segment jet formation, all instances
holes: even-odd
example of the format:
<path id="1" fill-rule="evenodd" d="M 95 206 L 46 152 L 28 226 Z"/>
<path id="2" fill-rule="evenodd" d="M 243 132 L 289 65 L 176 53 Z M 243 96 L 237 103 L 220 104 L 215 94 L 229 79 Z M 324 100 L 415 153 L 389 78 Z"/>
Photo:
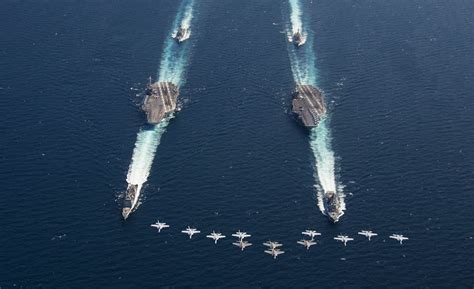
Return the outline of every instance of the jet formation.
<path id="1" fill-rule="evenodd" d="M 272 241 L 268 241 L 263 243 L 264 247 L 265 246 L 269 248 L 266 250 L 264 250 L 264 252 L 271 255 L 275 260 L 278 256 L 278 255 L 286 253 L 285 252 L 278 248 L 284 245 L 277 242 Z"/>
<path id="2" fill-rule="evenodd" d="M 296 243 L 303 246 L 308 250 L 318 243 L 314 238 L 323 235 L 315 230 L 308 229 L 300 233 L 309 239 L 302 239 L 297 241 Z M 252 236 L 246 232 L 245 232 L 239 230 L 231 235 L 237 239 L 231 244 L 239 248 L 243 251 L 248 247 L 254 245 L 246 240 Z M 276 241 L 271 241 L 269 240 L 261 244 L 266 247 L 264 253 L 271 255 L 275 259 L 286 252 L 280 248 L 284 245 Z M 213 230 L 206 238 L 212 239 L 216 245 L 219 240 L 226 238 L 226 236 Z M 202 232 L 189 226 L 180 232 L 188 235 L 190 240 L 195 235 Z M 347 243 L 355 239 L 346 235 L 339 235 L 333 238 L 334 240 L 339 241 L 346 247 Z M 378 234 L 369 230 L 361 230 L 356 234 L 366 237 L 370 242 L 372 237 L 378 236 Z M 162 230 L 170 227 L 169 225 L 158 220 L 157 222 L 150 225 L 158 230 L 160 234 Z M 410 239 L 400 234 L 393 234 L 388 237 L 390 238 L 399 241 L 402 245 L 404 240 Z"/>
<path id="3" fill-rule="evenodd" d="M 242 252 L 246 247 L 253 245 L 243 239 L 247 238 L 251 237 L 251 235 L 246 233 L 247 232 L 242 232 L 239 230 L 235 233 L 231 235 L 239 240 L 237 242 L 233 242 L 232 244 L 240 248 Z"/>

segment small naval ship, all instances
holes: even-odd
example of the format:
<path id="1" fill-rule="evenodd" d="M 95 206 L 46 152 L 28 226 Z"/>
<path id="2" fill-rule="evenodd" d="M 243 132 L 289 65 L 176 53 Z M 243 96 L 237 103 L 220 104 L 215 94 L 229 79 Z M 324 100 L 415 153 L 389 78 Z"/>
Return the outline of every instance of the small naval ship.
<path id="1" fill-rule="evenodd" d="M 146 96 L 143 103 L 142 108 L 145 112 L 147 117 L 148 124 L 158 124 L 162 119 L 166 117 L 177 109 L 177 98 L 179 94 L 179 88 L 171 82 L 159 82 L 151 83 L 151 79 L 147 87 Z"/>
<path id="2" fill-rule="evenodd" d="M 132 211 L 135 207 L 138 201 L 138 195 L 139 189 L 138 185 L 130 184 L 129 183 L 126 193 L 123 203 L 122 212 L 123 219 L 126 220 Z"/>
<path id="3" fill-rule="evenodd" d="M 323 197 L 323 201 L 326 215 L 335 223 L 338 222 L 339 218 L 343 215 L 343 213 L 340 202 L 338 196 L 335 192 L 331 191 L 328 191 L 324 193 Z"/>
<path id="4" fill-rule="evenodd" d="M 297 48 L 305 43 L 305 38 L 299 30 L 297 32 L 292 35 L 292 41 Z"/>
<path id="5" fill-rule="evenodd" d="M 326 113 L 326 108 L 323 93 L 317 88 L 311 85 L 302 85 L 298 84 L 293 94 L 292 107 L 292 111 L 297 114 L 299 118 L 302 122 L 304 126 L 309 128 L 316 127 L 319 123 L 321 119 Z"/>
<path id="6" fill-rule="evenodd" d="M 188 39 L 190 35 L 190 33 L 189 29 L 182 26 L 180 26 L 177 31 L 173 37 L 176 40 L 178 44 Z"/>

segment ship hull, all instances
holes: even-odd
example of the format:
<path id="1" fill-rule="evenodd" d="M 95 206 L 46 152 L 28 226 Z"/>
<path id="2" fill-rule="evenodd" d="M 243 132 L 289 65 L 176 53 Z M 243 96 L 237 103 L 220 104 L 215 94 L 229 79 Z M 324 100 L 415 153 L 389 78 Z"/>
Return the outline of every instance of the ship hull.
<path id="1" fill-rule="evenodd" d="M 324 192 L 323 199 L 325 211 L 325 214 L 335 223 L 339 221 L 339 219 L 343 214 L 340 201 L 338 196 L 337 193 L 330 191 L 326 192 Z"/>
<path id="2" fill-rule="evenodd" d="M 123 201 L 122 211 L 122 215 L 125 220 L 127 219 L 135 207 L 138 199 L 139 189 L 140 189 L 138 185 L 129 184 Z"/>

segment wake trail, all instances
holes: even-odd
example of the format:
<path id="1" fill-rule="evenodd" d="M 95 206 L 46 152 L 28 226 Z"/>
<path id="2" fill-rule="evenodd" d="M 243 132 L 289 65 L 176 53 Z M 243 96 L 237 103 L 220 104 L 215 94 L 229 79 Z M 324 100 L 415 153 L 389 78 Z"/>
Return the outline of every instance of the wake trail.
<path id="1" fill-rule="evenodd" d="M 161 59 L 160 69 L 158 73 L 158 78 L 159 82 L 171 82 L 175 84 L 179 87 L 184 84 L 184 75 L 190 54 L 190 46 L 188 43 L 184 43 L 180 47 L 173 38 L 167 36 L 163 53 Z M 173 32 L 168 35 L 175 35 L 177 29 L 181 26 L 191 30 L 191 26 L 193 18 L 194 6 L 194 0 L 186 0 L 181 3 L 181 6 L 172 26 L 172 30 Z"/>
<path id="2" fill-rule="evenodd" d="M 330 120 L 330 116 L 328 114 L 322 118 L 317 127 L 311 129 L 310 136 L 310 144 L 315 160 L 315 179 L 321 186 L 314 185 L 317 189 L 318 199 L 318 206 L 322 213 L 326 215 L 326 209 L 324 205 L 324 197 L 327 192 L 335 192 L 339 201 L 342 215 L 345 208 L 344 196 L 341 190 L 342 186 L 337 185 L 335 170 L 335 155 L 332 149 L 331 140 L 331 133 L 329 124 Z M 316 55 L 313 49 L 313 44 L 314 38 L 312 34 L 305 31 L 311 31 L 303 26 L 304 20 L 300 0 L 289 0 L 290 16 L 287 23 L 287 34 L 291 35 L 299 31 L 306 34 L 307 41 L 304 45 L 297 48 L 292 44 L 287 45 L 293 77 L 297 84 L 306 84 L 318 87 L 318 71 L 316 67 Z"/>
<path id="3" fill-rule="evenodd" d="M 301 9 L 300 2 L 299 0 L 289 0 L 291 12 L 290 17 L 290 19 L 292 27 L 292 34 L 296 33 L 298 31 L 302 31 L 303 26 L 302 21 L 302 13 Z"/>
<path id="4" fill-rule="evenodd" d="M 157 73 L 158 82 L 171 82 L 179 87 L 184 84 L 186 70 L 190 56 L 190 48 L 193 44 L 187 43 L 178 44 L 171 36 L 179 25 L 185 25 L 189 28 L 192 24 L 194 7 L 194 0 L 184 0 L 181 4 L 172 26 L 171 30 L 166 37 L 160 63 L 160 67 Z M 157 149 L 160 143 L 161 138 L 167 127 L 170 120 L 175 116 L 172 114 L 156 125 L 149 126 L 141 128 L 137 135 L 132 157 L 127 176 L 127 182 L 129 186 L 133 185 L 137 185 L 137 192 L 132 203 L 132 210 L 136 208 L 143 185 L 147 180 L 152 166 Z"/>
<path id="5" fill-rule="evenodd" d="M 133 153 L 132 158 L 127 177 L 127 181 L 129 184 L 140 185 L 144 184 L 147 180 L 157 148 L 160 143 L 161 137 L 165 131 L 171 117 L 168 117 L 158 124 L 152 127 L 152 129 L 142 129 L 138 132 L 134 150 Z"/>

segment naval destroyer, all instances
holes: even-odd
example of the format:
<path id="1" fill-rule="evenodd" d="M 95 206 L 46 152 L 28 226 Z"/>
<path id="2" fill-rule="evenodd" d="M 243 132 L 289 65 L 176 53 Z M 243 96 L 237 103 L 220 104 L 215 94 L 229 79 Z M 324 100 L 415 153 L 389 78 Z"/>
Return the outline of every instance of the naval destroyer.
<path id="1" fill-rule="evenodd" d="M 334 222 L 338 222 L 339 219 L 343 214 L 338 194 L 332 191 L 326 191 L 328 192 L 324 192 L 323 198 L 323 202 L 326 215 Z"/>
<path id="2" fill-rule="evenodd" d="M 139 189 L 138 185 L 133 184 L 129 184 L 127 189 L 123 203 L 122 211 L 122 215 L 124 219 L 127 219 L 129 215 L 135 207 L 138 201 L 138 195 Z"/>

